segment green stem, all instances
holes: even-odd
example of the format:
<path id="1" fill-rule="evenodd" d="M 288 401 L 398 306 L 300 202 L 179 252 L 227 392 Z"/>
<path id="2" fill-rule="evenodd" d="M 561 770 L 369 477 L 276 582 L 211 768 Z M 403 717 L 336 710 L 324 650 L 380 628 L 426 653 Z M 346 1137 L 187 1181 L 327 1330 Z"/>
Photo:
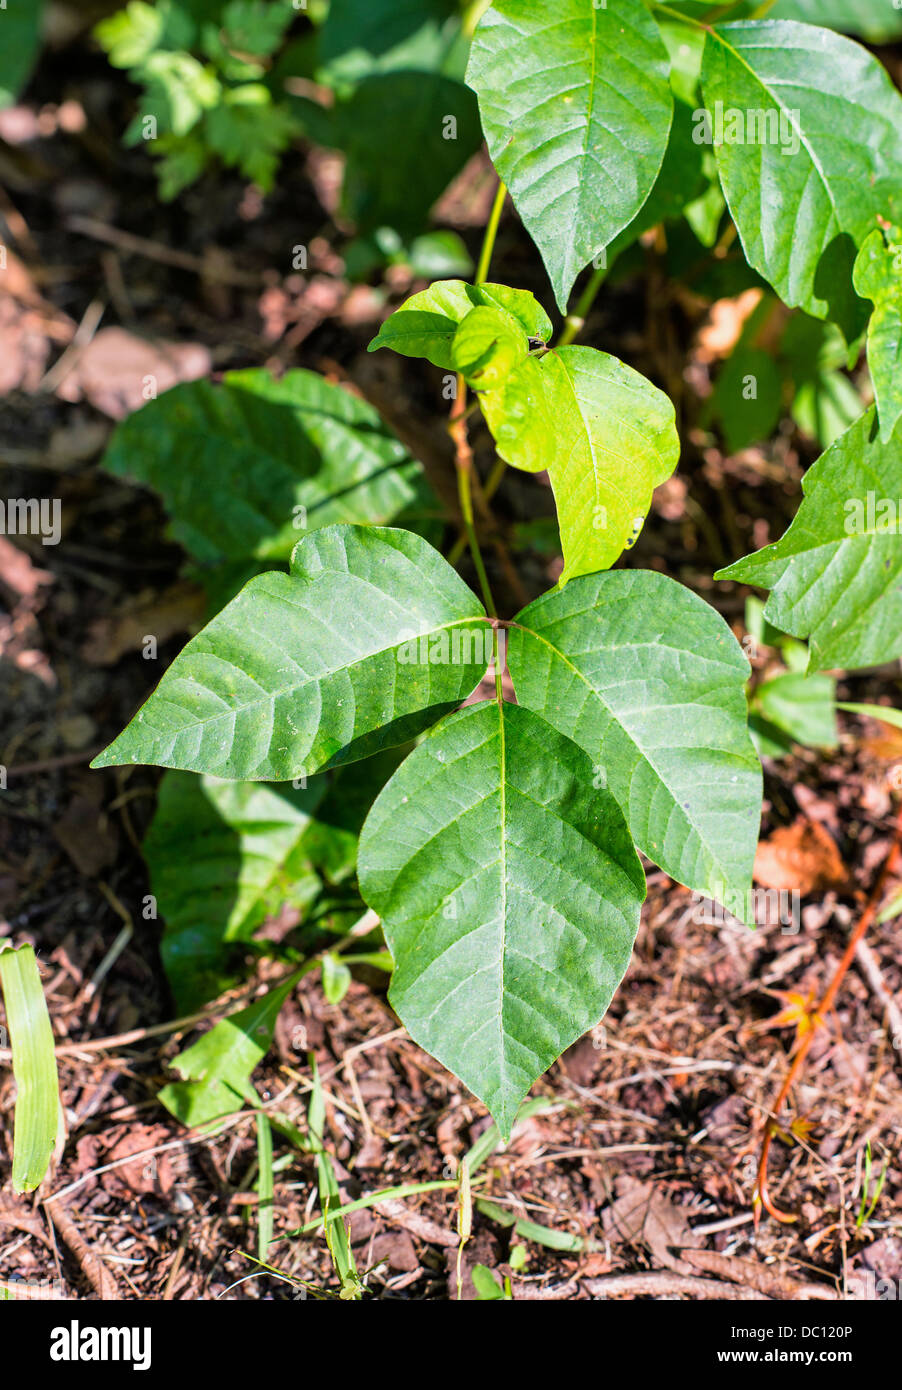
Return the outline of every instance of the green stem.
<path id="1" fill-rule="evenodd" d="M 765 18 L 777 0 L 765 0 L 754 13 L 752 17 L 755 21 Z"/>
<path id="2" fill-rule="evenodd" d="M 470 549 L 486 609 L 490 616 L 495 617 L 497 614 L 475 527 L 472 500 L 472 462 L 470 458 L 462 460 L 458 449 L 458 459 L 457 474 L 460 505 Z M 460 430 L 465 431 L 465 425 L 461 419 L 456 423 Z M 458 387 L 459 392 L 466 389 L 459 380 Z"/>
<path id="3" fill-rule="evenodd" d="M 487 280 L 493 251 L 507 190 L 503 181 L 500 180 L 485 233 L 477 270 L 475 283 L 479 285 Z"/>
<path id="4" fill-rule="evenodd" d="M 704 23 L 680 12 L 671 8 L 668 4 L 658 3 L 656 0 L 655 7 L 659 12 L 677 21 L 698 29 L 706 30 L 708 26 Z"/>
<path id="5" fill-rule="evenodd" d="M 575 309 L 567 314 L 561 335 L 555 346 L 559 348 L 571 344 L 582 329 L 586 318 L 606 276 L 606 267 L 599 267 L 593 273 L 577 303 Z"/>

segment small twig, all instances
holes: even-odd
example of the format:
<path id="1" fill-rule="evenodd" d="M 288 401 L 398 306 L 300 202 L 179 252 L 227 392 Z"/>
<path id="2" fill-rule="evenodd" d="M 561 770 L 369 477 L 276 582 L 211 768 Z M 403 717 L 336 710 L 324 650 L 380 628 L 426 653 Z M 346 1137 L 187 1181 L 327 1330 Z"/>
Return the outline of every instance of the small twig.
<path id="1" fill-rule="evenodd" d="M 902 806 L 897 817 L 891 846 L 866 905 L 851 935 L 842 957 L 819 1002 L 809 1016 L 810 1028 L 801 1041 L 766 1122 L 752 1202 L 757 1226 L 762 1207 L 775 1219 L 786 1225 L 794 1222 L 796 1217 L 775 1208 L 770 1198 L 767 1183 L 767 1165 L 772 1140 L 778 1129 L 777 1118 L 800 1071 L 813 1042 L 823 1026 L 845 977 L 856 956 L 858 946 L 877 913 L 887 883 L 902 853 Z"/>
<path id="2" fill-rule="evenodd" d="M 665 1271 L 650 1271 L 640 1273 L 612 1275 L 580 1281 L 583 1288 L 595 1298 L 601 1299 L 621 1295 L 637 1296 L 654 1295 L 662 1297 L 684 1295 L 697 1299 L 716 1299 L 726 1301 L 771 1301 L 767 1295 L 738 1285 Z"/>
<path id="3" fill-rule="evenodd" d="M 856 959 L 872 991 L 884 1010 L 887 1028 L 892 1043 L 902 1038 L 902 1012 L 885 983 L 877 956 L 867 942 L 863 939 L 858 942 L 856 949 Z"/>
<path id="4" fill-rule="evenodd" d="M 205 258 L 171 248 L 108 225 L 96 219 L 72 215 L 67 221 L 68 228 L 90 238 L 116 247 L 124 252 L 136 254 L 228 284 L 249 288 L 258 288 L 265 282 L 262 273 L 243 272 L 228 265 L 221 264 L 217 256 L 215 267 Z"/>

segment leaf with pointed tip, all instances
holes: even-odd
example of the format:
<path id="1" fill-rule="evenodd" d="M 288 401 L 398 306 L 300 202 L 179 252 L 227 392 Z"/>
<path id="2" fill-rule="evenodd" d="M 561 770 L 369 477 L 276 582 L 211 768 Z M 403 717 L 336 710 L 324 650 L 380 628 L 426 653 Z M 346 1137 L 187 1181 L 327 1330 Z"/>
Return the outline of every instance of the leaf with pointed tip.
<path id="1" fill-rule="evenodd" d="M 713 608 L 670 578 L 652 572 L 619 570 L 575 579 L 562 590 L 547 593 L 520 613 L 509 633 L 508 665 L 519 703 L 532 709 L 585 750 L 619 804 L 639 849 L 678 881 L 721 902 L 749 890 L 762 801 L 761 769 L 747 730 L 746 682 L 750 667 L 729 628 Z"/>
<path id="2" fill-rule="evenodd" d="M 868 327 L 867 356 L 877 404 L 881 441 L 888 442 L 902 416 L 902 229 L 895 227 L 886 232 L 876 227 L 863 243 L 854 267 L 854 284 L 858 294 L 873 301 L 875 307 Z"/>
<path id="3" fill-rule="evenodd" d="M 703 58 L 702 83 L 705 104 L 716 126 L 716 103 L 722 103 L 724 118 L 723 140 L 715 149 L 722 185 L 748 261 L 772 284 L 787 305 L 801 307 L 815 317 L 835 319 L 850 340 L 863 326 L 863 305 L 852 290 L 852 267 L 858 247 L 880 217 L 899 221 L 902 208 L 902 100 L 884 67 L 861 46 L 830 31 L 786 20 L 727 23 L 708 32 Z"/>
<path id="4" fill-rule="evenodd" d="M 528 360 L 515 370 L 499 390 L 481 394 L 480 404 L 502 459 L 529 472 L 547 468 L 556 500 L 565 564 L 561 581 L 609 567 L 635 540 L 650 506 L 653 489 L 670 477 L 676 467 L 680 449 L 672 401 L 639 373 L 608 354 L 584 347 L 568 346 Z"/>
<path id="5" fill-rule="evenodd" d="M 412 296 L 384 322 L 379 332 L 367 347 L 370 352 L 386 346 L 405 356 L 425 359 L 441 369 L 456 370 L 452 349 L 459 326 L 475 307 L 490 307 L 512 317 L 528 337 L 546 341 L 552 334 L 552 323 L 531 292 L 493 283 L 474 286 L 459 280 L 446 280 L 434 283 L 427 289 Z"/>
<path id="6" fill-rule="evenodd" d="M 764 615 L 777 629 L 810 642 L 809 670 L 853 669 L 887 662 L 902 654 L 902 549 L 899 532 L 902 507 L 902 423 L 887 443 L 880 441 L 873 407 L 831 446 L 803 477 L 804 500 L 788 531 L 778 541 L 718 572 L 715 578 L 730 579 L 771 589 Z"/>
<path id="7" fill-rule="evenodd" d="M 410 740 L 472 691 L 485 671 L 485 614 L 480 602 L 438 552 L 415 534 L 389 528 L 336 526 L 313 531 L 294 551 L 290 574 L 274 572 L 255 577 L 182 651 L 127 729 L 91 765 L 98 768 L 137 761 L 245 780 L 288 780 L 349 762 Z"/>
<path id="8" fill-rule="evenodd" d="M 475 390 L 490 390 L 499 388 L 514 369 L 527 359 L 529 349 L 528 338 L 521 325 L 508 314 L 488 306 L 480 306 L 473 309 L 460 324 L 452 343 L 452 360 L 455 368 Z"/>
<path id="9" fill-rule="evenodd" d="M 359 872 L 362 895 L 380 917 L 395 967 L 389 998 L 414 1040 L 452 1070 L 488 1107 L 505 1138 L 509 1136 L 520 1102 L 537 1076 L 604 1014 L 629 962 L 645 890 L 642 870 L 620 811 L 610 794 L 593 786 L 593 767 L 585 754 L 529 710 L 493 701 L 470 706 L 442 722 L 409 756 L 376 801 L 360 837 Z"/>
<path id="10" fill-rule="evenodd" d="M 673 109 L 667 50 L 643 0 L 619 0 L 607 7 L 594 0 L 556 0 L 552 6 L 529 0 L 498 0 L 481 18 L 474 35 L 466 81 L 477 91 L 483 128 L 493 162 L 509 190 L 523 222 L 541 252 L 559 306 L 563 312 L 577 274 L 635 218 L 652 189 L 664 158 Z"/>
<path id="11" fill-rule="evenodd" d="M 221 385 L 203 381 L 178 385 L 127 418 L 117 428 L 102 464 L 112 473 L 134 479 L 159 491 L 172 518 L 172 533 L 199 562 L 287 560 L 304 531 L 341 522 L 387 524 L 414 514 L 424 516 L 437 506 L 419 466 L 369 405 L 307 370 L 290 371 L 278 382 L 262 368 L 227 373 Z"/>

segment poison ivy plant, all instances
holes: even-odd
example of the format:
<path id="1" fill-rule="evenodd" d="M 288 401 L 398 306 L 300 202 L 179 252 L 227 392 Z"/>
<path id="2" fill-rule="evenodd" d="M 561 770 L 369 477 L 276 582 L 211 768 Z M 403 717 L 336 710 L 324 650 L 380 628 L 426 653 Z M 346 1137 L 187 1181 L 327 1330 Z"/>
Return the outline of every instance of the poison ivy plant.
<path id="1" fill-rule="evenodd" d="M 705 602 L 665 576 L 647 572 L 620 571 L 583 577 L 538 599 L 517 617 L 509 637 L 508 660 L 517 698 L 582 747 L 623 810 L 634 840 L 645 854 L 681 882 L 722 901 L 726 886 L 748 882 L 757 838 L 761 794 L 760 768 L 745 727 L 744 685 L 749 666 L 726 623 Z"/>
<path id="2" fill-rule="evenodd" d="M 783 539 L 717 573 L 717 578 L 735 579 L 772 590 L 764 614 L 775 627 L 796 637 L 810 640 L 810 669 L 853 668 L 882 663 L 902 654 L 902 546 L 899 539 L 902 504 L 902 424 L 887 442 L 880 440 L 875 413 L 872 408 L 820 458 L 803 478 L 804 501 Z"/>
<path id="3" fill-rule="evenodd" d="M 565 563 L 562 581 L 612 565 L 625 548 L 635 543 L 649 509 L 653 489 L 672 475 L 680 453 L 673 406 L 667 397 L 637 372 L 610 355 L 590 348 L 566 346 L 529 359 L 498 388 L 480 397 L 481 406 L 501 457 L 527 472 L 546 467 L 554 491 Z"/>
<path id="4" fill-rule="evenodd" d="M 442 719 L 477 684 L 488 663 L 491 632 L 477 600 L 425 540 L 397 530 L 336 525 L 308 536 L 295 550 L 291 574 L 258 577 L 187 646 L 130 726 L 94 766 L 141 760 L 227 776 L 287 778 L 324 769 L 398 743 L 440 721 L 386 785 L 362 831 L 359 872 L 362 896 L 380 915 L 397 966 L 392 998 L 412 1033 L 456 1070 L 489 1105 L 505 1133 L 530 1082 L 605 1009 L 627 961 L 644 889 L 632 839 L 670 871 L 718 897 L 748 889 L 760 801 L 760 773 L 745 727 L 745 662 L 733 636 L 704 604 L 661 576 L 602 575 L 584 579 L 524 611 L 511 625 L 511 670 L 524 708 L 489 701 Z M 494 945 L 505 956 L 501 972 L 466 986 L 466 1028 L 456 1037 L 444 1011 L 431 1027 L 428 1001 L 463 991 L 474 953 Z M 598 630 L 604 607 L 593 600 L 603 583 L 611 590 L 610 624 Z M 484 1054 L 471 1038 L 473 1019 L 487 1036 Z M 691 675 L 684 659 L 702 643 L 703 655 Z M 289 842 L 297 833 L 298 820 L 282 812 Z M 489 1030 L 500 1008 L 504 1019 L 499 1036 Z M 549 649 L 556 659 L 543 680 Z"/>
<path id="5" fill-rule="evenodd" d="M 655 244 L 660 267 L 680 266 L 693 293 L 718 298 L 767 283 L 793 308 L 772 369 L 751 329 L 718 383 L 714 407 L 734 448 L 773 428 L 789 376 L 794 418 L 828 437 L 860 403 L 848 376 L 873 304 L 868 349 L 877 399 L 805 475 L 803 504 L 784 538 L 717 576 L 772 589 L 766 608 L 787 668 L 751 693 L 758 734 L 828 746 L 836 738 L 831 668 L 867 665 L 902 654 L 902 426 L 898 395 L 898 306 L 890 259 L 902 192 L 902 102 L 878 60 L 854 42 L 787 17 L 709 25 L 706 5 L 583 0 L 498 0 L 476 23 L 465 88 L 459 77 L 471 21 L 439 0 L 409 0 L 391 9 L 335 0 L 325 25 L 280 62 L 273 47 L 284 30 L 233 2 L 225 29 L 193 16 L 190 42 L 172 10 L 108 32 L 111 48 L 129 66 L 197 42 L 225 97 L 187 130 L 192 139 L 229 104 L 252 118 L 258 84 L 271 94 L 292 70 L 331 89 L 287 103 L 310 136 L 346 153 L 343 210 L 357 222 L 356 254 L 408 264 L 424 215 L 480 138 L 475 99 L 491 157 L 544 261 L 565 323 L 560 335 L 534 295 L 487 276 L 506 189 L 499 186 L 473 285 L 455 277 L 413 294 L 389 316 L 369 346 L 425 360 L 445 374 L 462 520 L 482 600 L 424 536 L 385 523 L 424 524 L 434 504 L 417 466 L 369 408 L 307 373 L 231 373 L 222 384 L 179 387 L 119 428 L 107 465 L 160 491 L 179 537 L 201 564 L 258 567 L 291 557 L 289 572 L 256 573 L 176 658 L 140 711 L 93 766 L 148 762 L 171 769 L 147 844 L 168 923 L 164 944 L 179 986 L 196 998 L 231 977 L 226 947 L 265 949 L 253 934 L 278 903 L 293 904 L 331 1000 L 343 998 L 353 960 L 312 935 L 321 904 L 339 897 L 378 916 L 394 967 L 390 998 L 410 1032 L 485 1101 L 505 1136 L 531 1083 L 605 1011 L 628 964 L 645 889 L 637 850 L 693 891 L 747 909 L 761 801 L 761 771 L 748 728 L 748 662 L 726 623 L 708 604 L 662 572 L 612 568 L 637 539 L 657 486 L 671 477 L 680 453 L 674 404 L 632 366 L 574 339 L 615 255 L 634 265 Z M 565 562 L 558 584 L 510 618 L 499 616 L 478 534 L 486 519 L 473 494 L 482 449 L 467 442 L 472 390 L 500 461 L 551 481 Z M 248 1078 L 290 981 L 185 1052 L 164 1103 L 191 1123 L 255 1100 Z M 737 435 L 732 398 L 750 377 L 764 386 Z M 572 309 L 569 291 L 591 261 L 595 270 Z M 192 863 L 173 845 L 192 824 Z"/>
<path id="6" fill-rule="evenodd" d="M 475 286 L 456 280 L 447 280 L 435 284 L 411 297 L 385 321 L 368 348 L 371 353 L 382 347 L 388 347 L 405 356 L 423 358 L 439 368 L 456 370 L 452 348 L 459 328 L 476 307 L 487 307 L 506 317 L 528 337 L 543 342 L 552 335 L 552 325 L 550 319 L 531 293 L 501 285 L 485 283 Z"/>

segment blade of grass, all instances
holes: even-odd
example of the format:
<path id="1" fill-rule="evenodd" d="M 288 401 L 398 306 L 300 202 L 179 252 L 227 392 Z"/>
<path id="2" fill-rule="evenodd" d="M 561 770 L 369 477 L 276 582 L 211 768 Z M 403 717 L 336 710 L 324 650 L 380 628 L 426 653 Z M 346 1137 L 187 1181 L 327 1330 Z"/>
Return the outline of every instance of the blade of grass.
<path id="1" fill-rule="evenodd" d="M 257 1136 L 258 1170 L 257 1188 L 258 1200 L 258 1254 L 261 1261 L 265 1260 L 268 1247 L 273 1238 L 274 1224 L 273 1200 L 274 1196 L 273 1151 L 272 1130 L 269 1119 L 263 1111 L 257 1111 Z"/>
<path id="2" fill-rule="evenodd" d="M 579 1236 L 566 1232 L 560 1232 L 525 1219 L 516 1217 L 513 1213 L 487 1199 L 476 1198 L 477 1211 L 506 1228 L 513 1228 L 514 1234 L 547 1248 L 561 1251 L 578 1252 L 594 1247 Z"/>
<path id="3" fill-rule="evenodd" d="M 33 948 L 29 945 L 0 951 L 0 975 L 12 1056 L 12 1068 L 17 1088 L 14 1126 L 13 1187 L 19 1193 L 34 1191 L 44 1179 L 56 1142 L 59 1114 L 59 1085 L 52 1029 Z"/>
<path id="4" fill-rule="evenodd" d="M 887 706 L 842 702 L 837 702 L 837 708 L 848 712 L 867 716 L 902 729 L 902 712 Z"/>
<path id="5" fill-rule="evenodd" d="M 357 1300 L 361 1297 L 362 1288 L 350 1244 L 349 1230 L 342 1219 L 333 1219 L 340 1209 L 341 1203 L 339 1188 L 332 1160 L 324 1146 L 325 1101 L 315 1056 L 310 1054 L 312 1077 L 311 1099 L 308 1111 L 308 1126 L 314 1146 L 320 1204 L 328 1249 L 341 1286 L 340 1297 L 345 1300 Z"/>

